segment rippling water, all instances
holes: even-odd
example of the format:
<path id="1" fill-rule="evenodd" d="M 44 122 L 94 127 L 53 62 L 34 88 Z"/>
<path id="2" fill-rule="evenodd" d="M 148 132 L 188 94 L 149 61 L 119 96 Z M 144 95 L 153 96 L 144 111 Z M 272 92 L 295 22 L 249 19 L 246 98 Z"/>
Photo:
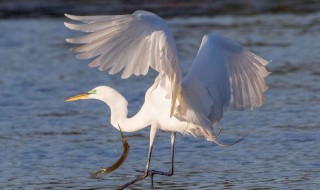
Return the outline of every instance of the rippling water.
<path id="1" fill-rule="evenodd" d="M 0 149 L 0 189 L 112 189 L 134 178 L 136 169 L 143 169 L 146 161 L 149 135 L 147 129 L 126 135 L 131 147 L 127 161 L 117 170 L 109 175 L 96 178 L 90 177 L 90 173 L 115 162 L 122 152 L 121 137 L 109 124 L 109 109 L 99 101 L 82 101 L 71 103 L 64 102 L 64 98 L 79 92 L 85 92 L 99 85 L 108 85 L 116 88 L 129 100 L 130 114 L 134 114 L 142 103 L 145 91 L 152 84 L 155 73 L 142 77 L 135 77 L 126 81 L 119 80 L 119 76 L 112 76 L 87 67 L 87 61 L 79 61 L 70 53 L 64 39 L 75 34 L 63 28 L 63 19 L 21 19 L 17 20 L 0 20 Z M 187 72 L 195 56 L 203 35 L 207 33 L 222 34 L 234 39 L 261 56 L 272 61 L 268 68 L 272 73 L 267 80 L 270 88 L 267 92 L 264 106 L 251 112 L 227 112 L 222 122 L 223 130 L 220 140 L 224 142 L 231 142 L 249 131 L 254 131 L 241 142 L 231 147 L 221 148 L 201 138 L 178 135 L 176 142 L 175 175 L 171 177 L 155 176 L 155 189 L 320 189 L 320 95 L 320 32 L 320 13 L 299 15 L 282 14 L 276 15 L 200 17 L 169 18 L 168 22 L 176 38 L 184 74 Z M 169 166 L 170 154 L 170 134 L 161 131 L 157 137 L 151 165 L 152 169 L 167 170 Z M 148 189 L 151 181 L 148 179 L 129 187 L 133 189 Z"/>

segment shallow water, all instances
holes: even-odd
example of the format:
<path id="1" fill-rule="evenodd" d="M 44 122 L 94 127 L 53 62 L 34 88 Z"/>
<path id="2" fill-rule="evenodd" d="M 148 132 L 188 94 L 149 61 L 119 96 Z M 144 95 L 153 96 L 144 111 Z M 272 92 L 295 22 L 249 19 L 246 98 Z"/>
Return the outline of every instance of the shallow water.
<path id="1" fill-rule="evenodd" d="M 128 99 L 130 114 L 134 114 L 142 103 L 145 90 L 152 84 L 155 73 L 123 81 L 117 76 L 112 76 L 87 67 L 87 61 L 78 61 L 67 49 L 71 47 L 65 43 L 64 39 L 76 34 L 65 29 L 63 25 L 64 19 L 13 19 L 0 21 L 0 141 L 0 189 L 113 189 L 135 177 L 137 169 L 143 169 L 146 161 L 149 134 L 147 129 L 126 135 L 131 147 L 127 161 L 117 170 L 109 175 L 96 178 L 90 177 L 90 173 L 114 163 L 121 154 L 122 150 L 120 133 L 110 126 L 108 117 L 110 113 L 106 106 L 96 101 L 82 101 L 71 103 L 64 102 L 64 98 L 79 92 L 85 92 L 99 85 L 108 85 L 116 88 Z M 260 108 L 250 112 L 227 112 L 222 122 L 223 130 L 219 140 L 226 143 L 231 142 L 249 131 L 252 133 L 239 143 L 231 147 L 221 148 L 201 138 L 177 135 L 176 145 L 175 174 L 171 177 L 155 176 L 155 189 L 320 189 L 320 118 L 318 114 L 320 110 L 320 53 L 320 13 L 300 15 L 281 14 L 277 15 L 200 17 L 169 18 L 168 22 L 175 36 L 180 54 L 183 73 L 187 72 L 197 52 L 202 36 L 207 33 L 222 34 L 236 40 L 249 49 L 272 62 L 267 68 L 273 72 L 267 79 L 270 88 L 267 92 L 265 104 Z M 170 150 L 170 133 L 160 132 L 157 137 L 151 165 L 151 169 L 167 170 L 169 166 Z M 147 179 L 134 185 L 128 189 L 148 189 L 151 181 Z"/>

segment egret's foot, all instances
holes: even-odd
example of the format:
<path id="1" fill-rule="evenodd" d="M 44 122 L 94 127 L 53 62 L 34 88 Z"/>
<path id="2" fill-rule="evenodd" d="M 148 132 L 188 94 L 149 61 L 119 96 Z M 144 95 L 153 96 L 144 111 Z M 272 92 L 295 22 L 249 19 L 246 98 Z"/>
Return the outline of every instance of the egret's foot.
<path id="1" fill-rule="evenodd" d="M 172 176 L 173 175 L 173 171 L 171 170 L 168 172 L 163 172 L 154 170 L 150 170 L 149 173 L 150 177 L 152 175 L 158 174 L 157 175 Z"/>
<path id="2" fill-rule="evenodd" d="M 168 172 L 163 172 L 154 170 L 150 170 L 148 173 L 149 176 L 150 174 L 151 182 L 151 187 L 154 188 L 153 181 L 153 177 L 156 173 L 157 175 L 172 176 L 173 175 L 173 171 L 171 170 Z"/>
<path id="3" fill-rule="evenodd" d="M 163 172 L 154 170 L 144 171 L 140 170 L 136 170 L 136 172 L 143 173 L 142 175 L 137 176 L 137 178 L 126 184 L 118 188 L 119 189 L 123 189 L 141 180 L 147 178 L 145 177 L 150 176 L 151 180 L 151 187 L 153 190 L 154 186 L 153 181 L 153 176 L 157 174 L 158 175 L 171 176 L 173 175 L 173 171 L 171 170 L 168 172 Z"/>
<path id="4" fill-rule="evenodd" d="M 149 175 L 155 175 L 155 174 L 168 176 L 172 176 L 173 175 L 173 171 L 171 170 L 168 172 L 163 172 L 154 170 L 150 170 L 146 173 Z M 141 173 L 145 173 L 145 171 L 139 170 L 134 170 L 137 172 Z"/>
<path id="5" fill-rule="evenodd" d="M 150 176 L 151 180 L 151 188 L 153 189 L 154 188 L 153 183 L 153 174 L 150 173 L 150 171 L 147 171 L 147 177 L 148 176 Z M 145 171 L 140 170 L 136 170 L 136 172 L 142 173 L 146 173 Z"/>
<path id="6" fill-rule="evenodd" d="M 147 171 L 143 171 L 143 174 L 138 176 L 137 177 L 137 178 L 127 183 L 122 186 L 117 188 L 119 190 L 121 190 L 137 182 L 146 178 L 149 174 L 149 172 Z"/>

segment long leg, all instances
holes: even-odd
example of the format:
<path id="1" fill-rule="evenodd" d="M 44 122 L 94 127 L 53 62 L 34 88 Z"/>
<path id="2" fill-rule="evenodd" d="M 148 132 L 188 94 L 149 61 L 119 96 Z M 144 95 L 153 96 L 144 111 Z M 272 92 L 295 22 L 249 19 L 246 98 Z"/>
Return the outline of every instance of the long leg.
<path id="1" fill-rule="evenodd" d="M 149 174 L 149 169 L 151 157 L 153 144 L 157 130 L 156 126 L 153 126 L 152 124 L 150 132 L 150 140 L 148 156 L 146 166 L 146 168 L 143 174 L 139 176 L 135 179 L 129 182 L 118 188 L 119 189 L 123 189 L 141 180 L 146 178 Z"/>
<path id="2" fill-rule="evenodd" d="M 153 188 L 153 175 L 157 174 L 159 175 L 172 176 L 174 172 L 174 145 L 175 137 L 176 133 L 174 132 L 172 132 L 171 135 L 171 166 L 169 172 L 164 172 L 153 170 L 149 171 L 149 174 L 151 178 L 151 184 Z"/>
<path id="3" fill-rule="evenodd" d="M 154 170 L 149 170 L 148 174 L 146 175 L 150 175 L 151 179 L 151 185 L 152 189 L 154 187 L 153 184 L 153 177 L 155 174 L 168 176 L 172 176 L 174 172 L 174 145 L 175 137 L 176 133 L 174 132 L 172 132 L 171 135 L 171 168 L 170 166 L 169 172 L 165 172 Z M 144 171 L 140 171 L 138 172 L 142 172 Z"/>

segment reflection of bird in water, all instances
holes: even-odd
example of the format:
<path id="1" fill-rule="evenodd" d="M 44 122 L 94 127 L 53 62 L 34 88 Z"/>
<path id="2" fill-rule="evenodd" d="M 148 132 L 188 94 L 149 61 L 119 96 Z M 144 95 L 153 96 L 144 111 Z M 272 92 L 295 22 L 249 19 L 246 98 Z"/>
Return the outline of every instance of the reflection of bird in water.
<path id="1" fill-rule="evenodd" d="M 67 39 L 67 42 L 74 44 L 82 44 L 70 50 L 77 54 L 77 58 L 82 59 L 95 58 L 88 66 L 93 67 L 98 67 L 101 71 L 109 69 L 110 74 L 118 73 L 123 69 L 121 78 L 125 79 L 133 75 L 146 75 L 150 67 L 159 73 L 153 85 L 146 91 L 144 104 L 135 116 L 128 118 L 127 100 L 117 91 L 107 86 L 98 86 L 87 93 L 71 97 L 65 100 L 70 101 L 81 99 L 96 99 L 104 102 L 111 108 L 111 123 L 116 129 L 131 132 L 150 126 L 150 141 L 148 157 L 145 171 L 134 180 L 121 187 L 122 189 L 148 176 L 152 177 L 156 174 L 171 176 L 173 171 L 175 132 L 197 136 L 204 136 L 207 140 L 212 141 L 221 146 L 227 146 L 218 142 L 217 137 L 221 130 L 214 133 L 214 129 L 222 118 L 224 109 L 235 110 L 250 110 L 261 105 L 264 99 L 263 94 L 267 87 L 264 79 L 269 73 L 265 68 L 267 61 L 252 53 L 242 49 L 240 45 L 225 37 L 210 34 L 204 36 L 198 53 L 188 74 L 182 79 L 176 46 L 172 35 L 166 23 L 158 16 L 152 13 L 144 11 L 137 11 L 130 15 L 104 16 L 79 16 L 65 15 L 70 19 L 84 23 L 78 24 L 64 23 L 69 29 L 91 33 L 84 36 Z M 171 166 L 168 172 L 161 172 L 149 169 L 153 142 L 158 129 L 171 132 Z"/>

